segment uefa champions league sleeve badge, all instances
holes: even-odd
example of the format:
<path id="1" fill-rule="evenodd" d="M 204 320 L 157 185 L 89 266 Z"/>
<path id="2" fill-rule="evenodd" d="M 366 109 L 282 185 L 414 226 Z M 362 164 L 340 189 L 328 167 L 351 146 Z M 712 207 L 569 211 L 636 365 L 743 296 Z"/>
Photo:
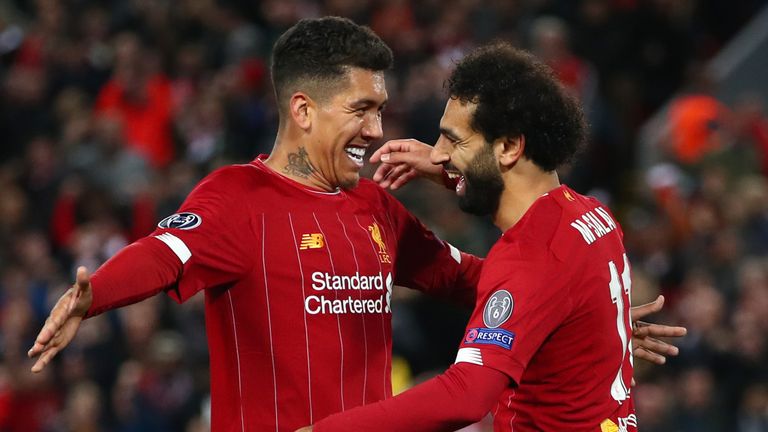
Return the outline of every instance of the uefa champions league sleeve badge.
<path id="1" fill-rule="evenodd" d="M 486 303 L 483 313 L 483 323 L 489 328 L 496 328 L 500 326 L 509 319 L 512 313 L 514 302 L 510 293 L 505 290 L 499 290 L 490 297 Z"/>
<path id="2" fill-rule="evenodd" d="M 197 214 L 189 212 L 184 212 L 182 213 L 178 213 L 168 216 L 158 223 L 159 228 L 169 229 L 173 228 L 177 229 L 188 230 L 198 227 L 202 222 L 202 218 Z"/>

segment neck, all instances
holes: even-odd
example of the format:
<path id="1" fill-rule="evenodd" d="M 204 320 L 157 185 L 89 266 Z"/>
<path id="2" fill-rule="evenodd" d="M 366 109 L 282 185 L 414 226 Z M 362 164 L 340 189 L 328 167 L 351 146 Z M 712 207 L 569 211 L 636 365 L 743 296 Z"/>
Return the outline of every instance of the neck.
<path id="1" fill-rule="evenodd" d="M 328 181 L 324 179 L 313 163 L 307 150 L 307 146 L 298 139 L 292 139 L 285 137 L 283 132 L 278 132 L 272 151 L 264 163 L 270 168 L 279 174 L 311 188 L 327 191 L 334 191 L 338 189 L 332 186 Z"/>
<path id="2" fill-rule="evenodd" d="M 560 185 L 558 176 L 555 171 L 543 172 L 531 164 L 527 166 L 518 167 L 505 173 L 504 178 L 505 186 L 501 196 L 498 209 L 493 217 L 494 224 L 503 232 L 515 225 L 524 215 L 537 199 Z"/>

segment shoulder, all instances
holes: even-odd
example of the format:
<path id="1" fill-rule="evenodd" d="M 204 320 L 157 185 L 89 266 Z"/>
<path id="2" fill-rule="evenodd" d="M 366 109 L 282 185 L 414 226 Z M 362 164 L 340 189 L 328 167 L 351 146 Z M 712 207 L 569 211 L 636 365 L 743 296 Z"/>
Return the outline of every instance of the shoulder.
<path id="1" fill-rule="evenodd" d="M 215 206 L 226 209 L 234 210 L 246 204 L 253 205 L 253 195 L 261 196 L 269 179 L 255 167 L 248 164 L 230 165 L 215 170 L 202 179 L 190 192 L 185 201 L 188 205 L 201 206 Z"/>
<path id="2" fill-rule="evenodd" d="M 553 254 L 560 259 L 564 258 L 566 249 L 571 251 L 573 246 L 578 246 L 577 242 L 582 238 L 578 229 L 572 226 L 573 222 L 581 219 L 585 214 L 601 205 L 596 199 L 578 194 L 566 186 L 561 186 L 538 199 L 518 223 L 504 234 L 499 249 L 509 255 L 519 254 L 520 259 L 528 261 L 542 259 Z"/>
<path id="3" fill-rule="evenodd" d="M 360 178 L 357 186 L 351 190 L 356 194 L 369 197 L 374 196 L 389 196 L 389 194 L 375 182 L 373 180 L 366 178 Z"/>
<path id="4" fill-rule="evenodd" d="M 219 168 L 209 174 L 198 183 L 196 189 L 215 190 L 225 193 L 238 193 L 267 182 L 267 175 L 252 164 L 236 164 Z"/>
<path id="5" fill-rule="evenodd" d="M 578 194 L 564 187 L 563 190 L 567 192 L 564 197 L 559 199 L 560 204 L 563 208 L 563 217 L 553 242 L 553 249 L 558 256 L 575 256 L 586 257 L 588 253 L 580 253 L 588 250 L 594 244 L 606 244 L 606 241 L 598 242 L 602 238 L 612 238 L 618 233 L 619 242 L 622 235 L 621 230 L 614 217 L 605 205 L 595 198 Z"/>
<path id="6" fill-rule="evenodd" d="M 532 260 L 543 258 L 548 252 L 552 242 L 561 224 L 564 212 L 563 208 L 550 193 L 537 200 L 519 222 L 504 234 L 503 237 L 502 248 L 507 254 L 519 254 L 521 258 Z"/>
<path id="7" fill-rule="evenodd" d="M 378 205 L 387 207 L 391 207 L 393 205 L 400 205 L 399 201 L 375 182 L 366 178 L 361 178 L 357 186 L 347 192 L 351 196 L 357 199 L 363 200 L 373 205 Z"/>

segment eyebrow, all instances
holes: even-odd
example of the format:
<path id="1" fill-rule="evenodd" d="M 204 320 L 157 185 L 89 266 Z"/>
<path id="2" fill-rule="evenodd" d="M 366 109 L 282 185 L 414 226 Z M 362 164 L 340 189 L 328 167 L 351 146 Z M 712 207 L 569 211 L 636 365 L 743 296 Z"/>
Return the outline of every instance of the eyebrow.
<path id="1" fill-rule="evenodd" d="M 453 141 L 461 141 L 461 139 L 457 133 L 451 129 L 446 127 L 441 126 L 439 130 L 441 134 L 445 136 L 449 139 Z"/>
<path id="2" fill-rule="evenodd" d="M 387 105 L 388 99 L 385 99 L 381 104 L 377 101 L 372 99 L 364 98 L 365 99 L 360 99 L 355 101 L 350 104 L 351 107 L 365 107 L 376 106 L 378 105 L 383 108 Z"/>

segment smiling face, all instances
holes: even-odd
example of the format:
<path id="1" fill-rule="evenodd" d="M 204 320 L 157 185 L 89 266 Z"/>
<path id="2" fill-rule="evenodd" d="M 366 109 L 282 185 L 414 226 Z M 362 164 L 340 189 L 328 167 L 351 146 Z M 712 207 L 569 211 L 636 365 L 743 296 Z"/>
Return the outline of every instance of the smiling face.
<path id="1" fill-rule="evenodd" d="M 482 135 L 470 126 L 477 105 L 450 98 L 447 104 L 440 125 L 440 136 L 433 149 L 431 157 L 433 163 L 442 163 L 451 177 L 460 177 L 455 191 L 459 198 L 459 205 L 462 210 L 477 215 L 491 215 L 497 210 L 504 184 L 492 145 L 487 142 Z"/>
<path id="2" fill-rule="evenodd" d="M 376 72 L 359 68 L 350 68 L 346 76 L 346 84 L 338 92 L 317 104 L 316 115 L 311 131 L 310 143 L 307 147 L 308 156 L 316 172 L 329 186 L 347 189 L 356 186 L 359 180 L 359 172 L 363 165 L 365 152 L 374 141 L 383 138 L 381 115 L 387 101 L 387 96 L 383 72 Z"/>

